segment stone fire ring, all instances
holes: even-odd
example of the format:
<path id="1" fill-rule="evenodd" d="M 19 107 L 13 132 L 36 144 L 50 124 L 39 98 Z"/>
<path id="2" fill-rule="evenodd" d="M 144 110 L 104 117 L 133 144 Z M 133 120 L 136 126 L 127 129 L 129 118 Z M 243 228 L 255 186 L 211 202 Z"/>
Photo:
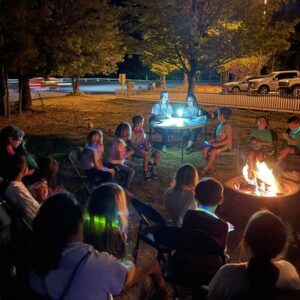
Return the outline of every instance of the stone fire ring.
<path id="1" fill-rule="evenodd" d="M 261 209 L 267 209 L 278 215 L 282 218 L 293 223 L 299 223 L 299 230 L 300 228 L 300 196 L 299 187 L 296 183 L 281 178 L 280 183 L 285 191 L 285 194 L 276 196 L 267 197 L 244 193 L 243 191 L 236 189 L 235 185 L 243 181 L 243 176 L 237 176 L 226 181 L 224 185 L 224 203 L 220 207 L 218 212 L 221 217 L 230 222 L 237 227 L 244 228 L 250 216 L 255 212 Z"/>

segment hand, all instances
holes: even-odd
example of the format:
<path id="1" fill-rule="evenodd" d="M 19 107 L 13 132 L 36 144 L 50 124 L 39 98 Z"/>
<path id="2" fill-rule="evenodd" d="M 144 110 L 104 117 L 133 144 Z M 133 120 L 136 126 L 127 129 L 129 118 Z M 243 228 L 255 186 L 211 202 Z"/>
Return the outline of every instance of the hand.
<path id="1" fill-rule="evenodd" d="M 110 168 L 108 170 L 109 174 L 110 172 L 114 177 L 115 173 L 115 170 Z"/>

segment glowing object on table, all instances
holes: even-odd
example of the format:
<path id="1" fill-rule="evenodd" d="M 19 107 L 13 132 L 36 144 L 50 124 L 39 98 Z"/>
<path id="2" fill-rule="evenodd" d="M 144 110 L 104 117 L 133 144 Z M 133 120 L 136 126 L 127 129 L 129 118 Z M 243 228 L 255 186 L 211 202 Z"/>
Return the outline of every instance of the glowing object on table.
<path id="1" fill-rule="evenodd" d="M 163 120 L 161 124 L 159 125 L 162 127 L 167 127 L 171 126 L 178 127 L 183 127 L 184 125 L 185 118 L 169 118 L 171 119 L 167 119 Z"/>
<path id="2" fill-rule="evenodd" d="M 182 110 L 181 108 L 177 110 L 177 114 L 180 119 L 183 115 L 183 108 Z"/>

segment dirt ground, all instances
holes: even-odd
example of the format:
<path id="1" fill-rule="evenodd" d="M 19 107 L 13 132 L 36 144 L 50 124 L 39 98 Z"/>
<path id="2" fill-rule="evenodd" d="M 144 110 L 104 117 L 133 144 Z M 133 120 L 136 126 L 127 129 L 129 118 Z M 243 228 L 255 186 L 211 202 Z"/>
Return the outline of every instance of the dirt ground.
<path id="1" fill-rule="evenodd" d="M 146 119 L 145 123 L 146 131 L 148 131 L 148 121 L 153 101 L 147 101 L 117 98 L 113 95 L 83 95 L 79 96 L 68 96 L 44 99 L 45 111 L 43 111 L 40 101 L 34 101 L 33 111 L 19 115 L 12 115 L 9 120 L 0 117 L 0 128 L 12 123 L 24 130 L 28 139 L 27 144 L 28 149 L 36 155 L 53 155 L 60 163 L 59 181 L 68 190 L 75 193 L 80 201 L 85 202 L 88 196 L 82 184 L 76 177 L 68 158 L 69 151 L 77 146 L 84 146 L 89 123 L 93 123 L 94 128 L 104 130 L 104 140 L 106 144 L 106 151 L 108 151 L 115 127 L 121 121 L 131 122 L 131 118 L 136 114 L 143 114 Z M 175 133 L 172 137 L 172 146 L 167 153 L 162 153 L 161 164 L 159 168 L 160 174 L 158 179 L 145 182 L 141 171 L 137 174 L 130 191 L 138 198 L 148 203 L 161 212 L 163 216 L 168 217 L 163 204 L 163 193 L 170 185 L 176 170 L 181 164 L 180 139 Z M 278 150 L 283 146 L 279 135 L 287 129 L 286 121 L 288 114 L 274 112 L 270 113 L 258 111 L 240 110 L 234 109 L 231 121 L 239 131 L 240 144 L 242 148 L 246 146 L 248 136 L 255 124 L 255 118 L 260 115 L 266 115 L 270 121 L 270 127 L 279 133 Z M 237 157 L 225 157 L 217 159 L 216 170 L 213 176 L 223 182 L 229 178 L 237 175 L 236 163 Z M 239 241 L 242 233 L 238 230 L 229 234 L 228 249 L 232 261 L 239 261 Z M 184 155 L 184 163 L 192 163 L 199 169 L 204 163 L 199 150 L 201 137 L 196 146 L 196 151 L 189 155 Z M 139 219 L 135 212 L 130 207 L 130 229 L 129 238 L 134 241 L 136 237 L 136 230 Z M 143 262 L 152 258 L 154 253 L 148 246 L 142 244 L 139 253 L 139 261 Z M 300 260 L 299 249 L 294 247 L 291 259 L 300 270 Z M 299 160 L 286 163 L 285 168 L 299 169 Z M 213 119 L 208 127 L 208 132 L 212 132 L 216 120 Z M 154 146 L 160 148 L 159 136 L 155 136 Z M 216 109 L 211 107 L 206 109 L 212 113 Z M 244 164 L 242 157 L 240 165 Z M 277 169 L 279 175 L 282 169 Z"/>

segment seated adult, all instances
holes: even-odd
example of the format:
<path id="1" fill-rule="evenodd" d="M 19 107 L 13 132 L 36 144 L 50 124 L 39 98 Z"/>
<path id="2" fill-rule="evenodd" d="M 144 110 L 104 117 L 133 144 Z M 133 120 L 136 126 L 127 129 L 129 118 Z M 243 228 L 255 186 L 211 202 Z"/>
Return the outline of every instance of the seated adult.
<path id="1" fill-rule="evenodd" d="M 167 189 L 164 194 L 165 206 L 171 218 L 173 226 L 181 226 L 183 219 L 185 215 L 188 210 L 197 208 L 197 204 L 194 193 L 195 187 L 198 181 L 198 173 L 196 169 L 193 165 L 189 164 L 183 164 L 177 171 L 174 180 L 173 186 Z"/>
<path id="2" fill-rule="evenodd" d="M 286 289 L 300 289 L 300 283 L 298 274 L 294 266 L 285 260 L 276 260 L 284 249 L 287 243 L 287 233 L 284 223 L 275 215 L 268 211 L 264 210 L 254 214 L 250 219 L 243 235 L 243 243 L 249 258 L 248 263 L 231 264 L 227 264 L 220 269 L 210 283 L 208 296 L 208 300 L 253 299 L 272 299 L 268 296 L 273 292 L 275 288 Z"/>
<path id="3" fill-rule="evenodd" d="M 151 110 L 152 115 L 150 119 L 150 122 L 164 119 L 169 118 L 171 117 L 173 113 L 173 109 L 171 104 L 169 104 L 168 93 L 167 91 L 162 91 L 160 95 L 160 99 L 158 103 L 156 103 L 152 108 L 152 112 Z M 164 128 L 156 128 L 155 131 L 161 135 L 162 135 L 162 150 L 163 152 L 167 152 L 169 130 Z M 151 124 L 150 123 L 150 128 L 151 128 Z"/>
<path id="4" fill-rule="evenodd" d="M 222 203 L 224 199 L 223 194 L 224 189 L 220 182 L 213 178 L 202 178 L 195 188 L 195 198 L 199 205 L 199 209 L 195 210 L 189 210 L 185 215 L 183 222 L 182 227 L 186 229 L 196 229 L 201 230 L 207 233 L 216 239 L 225 250 L 227 240 L 228 232 L 228 224 L 217 216 L 216 217 L 215 211 L 218 206 Z"/>
<path id="5" fill-rule="evenodd" d="M 136 282 L 140 275 L 140 268 L 127 267 L 121 263 L 111 255 L 105 252 L 99 252 L 89 245 L 82 242 L 83 236 L 83 215 L 82 208 L 73 195 L 66 193 L 60 193 L 50 197 L 41 208 L 33 224 L 33 246 L 31 256 L 31 262 L 32 268 L 30 276 L 30 285 L 32 289 L 36 294 L 53 299 L 70 299 L 74 300 L 78 299 L 108 299 L 111 294 L 119 294 L 126 287 Z"/>
<path id="6" fill-rule="evenodd" d="M 15 156 L 8 173 L 8 185 L 5 190 L 4 195 L 8 198 L 9 202 L 22 218 L 23 218 L 30 224 L 31 224 L 36 215 L 36 214 L 40 207 L 40 205 L 37 200 L 33 198 L 33 197 L 25 185 L 22 180 L 28 173 L 28 167 L 26 158 L 23 156 L 19 156 Z"/>

